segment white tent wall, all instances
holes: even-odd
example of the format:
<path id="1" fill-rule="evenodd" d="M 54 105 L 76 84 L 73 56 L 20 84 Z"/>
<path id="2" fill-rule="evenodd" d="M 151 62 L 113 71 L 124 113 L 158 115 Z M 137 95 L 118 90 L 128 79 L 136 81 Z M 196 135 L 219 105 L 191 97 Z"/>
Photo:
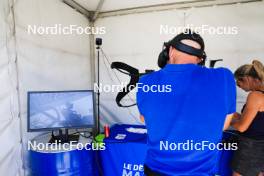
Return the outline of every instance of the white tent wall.
<path id="1" fill-rule="evenodd" d="M 1 24 L 0 29 L 0 35 L 1 39 L 0 48 L 0 79 L 1 83 L 0 102 L 1 109 L 0 124 L 0 140 L 5 142 L 1 147 L 0 156 L 0 171 L 1 175 L 13 176 L 14 175 L 23 175 L 26 173 L 22 169 L 21 154 L 23 154 L 24 164 L 23 168 L 27 168 L 28 155 L 27 146 L 28 140 L 40 133 L 27 133 L 27 91 L 56 90 L 71 90 L 92 89 L 91 79 L 92 79 L 90 60 L 90 44 L 89 35 L 69 34 L 71 35 L 55 34 L 28 33 L 28 25 L 40 27 L 59 25 L 63 26 L 76 25 L 84 28 L 90 25 L 88 19 L 59 0 L 18 0 L 14 2 L 14 9 L 13 14 L 11 7 L 13 3 L 11 0 L 1 1 L 0 20 Z M 20 126 L 18 115 L 18 105 L 20 102 L 20 114 L 22 121 Z M 20 137 L 22 140 L 23 148 L 21 153 Z M 19 88 L 19 97 L 16 93 L 17 85 Z M 14 61 L 17 57 L 17 69 Z M 18 82 L 15 76 L 18 75 Z"/>
<path id="2" fill-rule="evenodd" d="M 189 25 L 195 27 L 200 27 L 203 25 L 208 25 L 214 27 L 222 26 L 227 27 L 236 27 L 238 32 L 236 35 L 213 35 L 206 32 L 202 35 L 205 41 L 207 56 L 211 59 L 224 59 L 224 61 L 216 64 L 216 67 L 225 66 L 233 71 L 239 66 L 246 63 L 250 63 L 255 57 L 264 63 L 264 36 L 260 34 L 264 31 L 264 25 L 263 21 L 264 17 L 264 1 L 260 2 L 230 5 L 184 9 L 179 9 L 164 11 L 133 14 L 100 18 L 95 23 L 96 26 L 104 26 L 106 29 L 106 34 L 99 36 L 103 38 L 103 49 L 111 62 L 116 61 L 121 61 L 140 69 L 141 73 L 146 69 L 158 69 L 157 64 L 157 57 L 162 48 L 162 43 L 174 37 L 177 33 L 170 33 L 160 32 L 160 26 L 179 27 L 183 27 Z M 116 92 L 112 93 L 102 93 L 101 98 L 101 124 L 126 123 L 135 123 L 140 124 L 138 111 L 136 107 L 130 108 L 120 108 L 116 105 L 115 100 Z M 100 68 L 102 76 L 101 81 L 103 85 L 110 84 L 118 84 L 119 81 L 115 78 L 115 74 L 107 70 L 102 57 L 101 59 Z M 245 101 L 246 94 L 238 88 L 238 112 Z M 128 82 L 129 78 L 121 73 L 115 72 L 123 82 Z M 123 104 L 130 104 L 131 100 L 127 97 Z M 130 95 L 135 101 L 135 95 Z M 108 70 L 111 70 L 108 64 Z"/>
<path id="3" fill-rule="evenodd" d="M 20 137 L 20 121 L 18 115 L 18 104 L 17 93 L 16 86 L 17 88 L 16 65 L 16 56 L 14 31 L 13 15 L 11 10 L 12 2 L 8 0 L 2 0 L 0 3 L 0 79 L 1 85 L 0 90 L 0 138 L 1 142 L 0 153 L 0 171 L 1 175 L 12 176 L 19 175 L 22 167 Z"/>

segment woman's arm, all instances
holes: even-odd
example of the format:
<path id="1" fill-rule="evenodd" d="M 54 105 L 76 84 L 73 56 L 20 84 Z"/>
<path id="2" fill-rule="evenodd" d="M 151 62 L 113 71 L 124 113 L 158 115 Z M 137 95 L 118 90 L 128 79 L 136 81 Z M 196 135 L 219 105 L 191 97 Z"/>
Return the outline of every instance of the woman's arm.
<path id="1" fill-rule="evenodd" d="M 258 112 L 261 104 L 261 97 L 259 92 L 251 92 L 248 96 L 246 106 L 242 114 L 240 119 L 236 121 L 233 121 L 231 125 L 236 129 L 241 132 L 242 132 L 246 131 L 254 119 Z"/>
<path id="2" fill-rule="evenodd" d="M 235 113 L 227 115 L 224 123 L 224 128 L 223 129 L 224 131 L 228 129 L 230 125 L 232 120 L 234 117 Z"/>
<path id="3" fill-rule="evenodd" d="M 241 114 L 236 112 L 234 114 L 234 119 L 241 119 Z"/>
<path id="4" fill-rule="evenodd" d="M 240 120 L 241 120 L 241 114 L 240 114 L 236 112 L 235 112 L 231 121 L 230 126 L 231 126 L 236 122 Z"/>

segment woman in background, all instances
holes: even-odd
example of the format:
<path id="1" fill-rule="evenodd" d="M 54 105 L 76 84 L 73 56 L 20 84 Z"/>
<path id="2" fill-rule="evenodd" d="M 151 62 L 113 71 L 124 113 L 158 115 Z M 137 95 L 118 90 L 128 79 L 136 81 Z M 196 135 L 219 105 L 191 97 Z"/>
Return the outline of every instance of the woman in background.
<path id="1" fill-rule="evenodd" d="M 264 68 L 263 64 L 259 61 L 255 60 L 250 64 L 244 65 L 238 68 L 235 72 L 235 77 L 237 81 L 237 86 L 244 90 L 244 91 L 249 92 L 246 103 L 242 110 L 242 114 L 236 114 L 236 120 L 232 122 L 232 126 L 239 131 L 238 144 L 238 150 L 235 151 L 232 161 L 233 176 L 264 176 L 263 172 L 264 170 Z"/>

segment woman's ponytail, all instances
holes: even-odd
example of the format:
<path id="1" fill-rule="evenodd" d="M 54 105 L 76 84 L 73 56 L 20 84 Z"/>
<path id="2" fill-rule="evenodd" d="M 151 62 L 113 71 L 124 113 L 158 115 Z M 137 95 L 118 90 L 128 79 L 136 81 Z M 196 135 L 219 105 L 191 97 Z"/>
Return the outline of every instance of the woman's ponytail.
<path id="1" fill-rule="evenodd" d="M 264 65 L 259 61 L 258 60 L 254 60 L 252 63 L 253 69 L 254 69 L 256 73 L 258 78 L 264 83 Z"/>

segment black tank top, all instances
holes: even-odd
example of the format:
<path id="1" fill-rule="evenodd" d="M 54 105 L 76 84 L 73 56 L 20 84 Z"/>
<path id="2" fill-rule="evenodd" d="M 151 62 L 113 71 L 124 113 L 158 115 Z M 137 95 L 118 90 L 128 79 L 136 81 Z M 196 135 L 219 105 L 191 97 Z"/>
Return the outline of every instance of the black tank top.
<path id="1" fill-rule="evenodd" d="M 245 132 L 241 133 L 242 136 L 258 140 L 264 140 L 264 111 L 259 111 L 254 119 L 247 130 Z M 245 107 L 245 104 L 242 110 L 242 113 Z M 264 93 L 264 92 L 260 91 L 263 93 Z"/>

